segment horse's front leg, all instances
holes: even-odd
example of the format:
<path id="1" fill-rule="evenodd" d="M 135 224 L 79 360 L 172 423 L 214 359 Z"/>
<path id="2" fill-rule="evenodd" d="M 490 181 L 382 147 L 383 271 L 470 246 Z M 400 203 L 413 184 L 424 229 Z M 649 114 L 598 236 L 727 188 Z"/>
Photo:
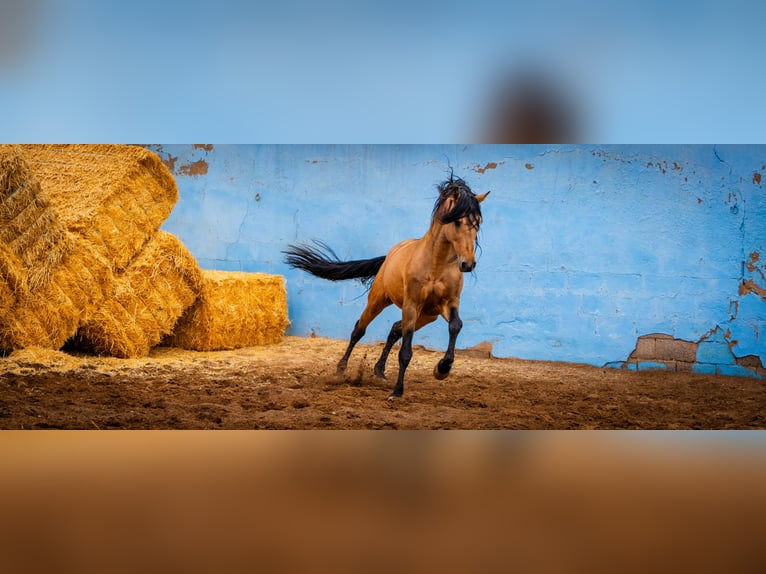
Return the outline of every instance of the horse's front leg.
<path id="1" fill-rule="evenodd" d="M 449 375 L 454 359 L 454 355 L 456 340 L 459 333 L 462 328 L 462 320 L 460 319 L 457 306 L 450 309 L 449 322 L 449 341 L 447 350 L 444 356 L 434 368 L 434 377 L 439 380 L 443 380 Z"/>
<path id="2" fill-rule="evenodd" d="M 418 313 L 416 307 L 411 303 L 402 306 L 402 319 L 401 324 L 402 342 L 399 354 L 399 371 L 395 387 L 388 399 L 391 400 L 402 396 L 404 388 L 404 378 L 406 370 L 412 357 L 412 342 L 414 333 L 417 328 Z"/>

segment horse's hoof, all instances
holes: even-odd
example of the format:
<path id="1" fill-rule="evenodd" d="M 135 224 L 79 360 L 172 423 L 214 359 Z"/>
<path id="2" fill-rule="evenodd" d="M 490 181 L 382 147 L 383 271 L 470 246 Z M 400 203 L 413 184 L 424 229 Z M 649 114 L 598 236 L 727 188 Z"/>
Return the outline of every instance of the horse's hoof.
<path id="1" fill-rule="evenodd" d="M 438 364 L 434 367 L 433 376 L 438 380 L 442 380 L 446 379 L 449 375 L 450 374 L 450 370 L 448 368 L 447 372 L 443 373 L 439 370 L 439 364 L 437 363 Z"/>
<path id="2" fill-rule="evenodd" d="M 387 400 L 389 401 L 393 401 L 399 398 L 401 398 L 403 393 L 402 392 L 398 393 L 395 391 L 388 396 Z"/>

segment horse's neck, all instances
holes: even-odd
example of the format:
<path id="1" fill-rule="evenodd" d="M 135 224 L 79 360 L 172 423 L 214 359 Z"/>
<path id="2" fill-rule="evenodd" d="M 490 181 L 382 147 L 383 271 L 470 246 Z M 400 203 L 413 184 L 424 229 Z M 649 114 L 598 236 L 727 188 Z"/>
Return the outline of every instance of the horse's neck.
<path id="1" fill-rule="evenodd" d="M 435 222 L 431 226 L 426 234 L 421 240 L 426 250 L 430 253 L 431 267 L 441 267 L 456 258 L 457 254 L 452 244 L 445 238 L 443 230 L 443 226 Z"/>

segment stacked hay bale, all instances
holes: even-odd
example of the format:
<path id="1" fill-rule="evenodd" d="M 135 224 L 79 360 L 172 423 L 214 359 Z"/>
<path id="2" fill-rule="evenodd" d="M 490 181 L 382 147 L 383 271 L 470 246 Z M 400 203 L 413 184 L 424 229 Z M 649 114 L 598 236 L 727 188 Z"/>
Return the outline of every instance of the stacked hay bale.
<path id="1" fill-rule="evenodd" d="M 75 241 L 58 219 L 19 146 L 1 146 L 0 151 L 0 247 L 0 275 L 5 281 L 0 290 L 0 349 L 15 349 L 34 345 L 58 348 L 75 332 L 79 324 L 82 306 L 72 300 L 80 291 L 71 292 L 68 263 Z"/>
<path id="2" fill-rule="evenodd" d="M 65 228 L 77 236 L 80 242 L 93 246 L 110 265 L 113 271 L 122 272 L 170 214 L 178 198 L 178 190 L 172 174 L 154 153 L 136 146 L 107 145 L 27 145 L 21 147 L 32 171 L 49 197 L 51 205 Z"/>
<path id="3" fill-rule="evenodd" d="M 201 291 L 198 299 L 182 316 L 165 342 L 169 345 L 199 351 L 212 351 L 275 343 L 279 342 L 288 324 L 287 301 L 284 279 L 280 276 L 257 273 L 227 272 L 203 270 Z"/>
<path id="4" fill-rule="evenodd" d="M 160 343 L 163 336 L 171 331 L 176 322 L 186 309 L 194 303 L 201 290 L 200 270 L 195 259 L 176 237 L 159 230 L 148 242 L 125 271 L 115 276 L 114 287 L 110 297 L 91 314 L 79 330 L 73 343 L 77 347 L 95 352 L 125 358 L 146 356 L 152 347 Z"/>
<path id="5" fill-rule="evenodd" d="M 82 312 L 73 333 L 70 329 L 65 340 L 72 338 L 74 346 L 119 357 L 144 357 L 173 326 L 186 308 L 193 303 L 199 290 L 200 272 L 195 259 L 175 237 L 158 230 L 174 207 L 178 196 L 175 180 L 156 155 L 140 147 L 104 145 L 42 145 L 22 147 L 25 159 L 46 193 L 57 218 L 70 234 L 77 238 L 77 246 L 65 276 L 70 279 L 68 292 L 78 294 L 77 303 Z M 60 300 L 53 305 L 59 308 Z"/>
<path id="6" fill-rule="evenodd" d="M 34 176 L 20 146 L 4 146 L 0 151 L 0 243 L 6 244 L 28 269 L 28 285 L 31 290 L 48 285 L 52 271 L 65 257 L 71 250 L 73 239 L 58 219 L 50 205 L 48 198 L 42 191 L 39 180 Z"/>
<path id="7" fill-rule="evenodd" d="M 24 277 L 18 259 L 5 244 L 0 243 L 0 323 L 2 323 L 4 315 L 15 305 L 17 298 L 17 294 L 24 284 Z"/>
<path id="8" fill-rule="evenodd" d="M 57 349 L 69 341 L 74 347 L 125 358 L 143 356 L 171 332 L 181 316 L 190 318 L 178 325 L 177 343 L 188 348 L 229 348 L 279 341 L 288 322 L 282 277 L 243 274 L 227 279 L 227 289 L 215 289 L 222 277 L 199 269 L 197 262 L 177 238 L 159 229 L 177 201 L 178 191 L 172 175 L 156 155 L 140 147 L 104 145 L 28 145 L 0 147 L 0 352 L 35 346 Z M 235 311 L 226 311 L 220 300 L 226 292 L 236 297 Z"/>

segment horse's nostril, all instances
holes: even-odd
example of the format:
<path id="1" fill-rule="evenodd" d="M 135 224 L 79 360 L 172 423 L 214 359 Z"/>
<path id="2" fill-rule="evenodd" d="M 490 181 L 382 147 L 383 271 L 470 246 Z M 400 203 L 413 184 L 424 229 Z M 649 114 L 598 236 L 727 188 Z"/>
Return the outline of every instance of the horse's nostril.
<path id="1" fill-rule="evenodd" d="M 467 262 L 461 262 L 460 268 L 461 267 L 461 272 L 470 272 L 474 269 L 475 265 L 475 263 Z"/>

